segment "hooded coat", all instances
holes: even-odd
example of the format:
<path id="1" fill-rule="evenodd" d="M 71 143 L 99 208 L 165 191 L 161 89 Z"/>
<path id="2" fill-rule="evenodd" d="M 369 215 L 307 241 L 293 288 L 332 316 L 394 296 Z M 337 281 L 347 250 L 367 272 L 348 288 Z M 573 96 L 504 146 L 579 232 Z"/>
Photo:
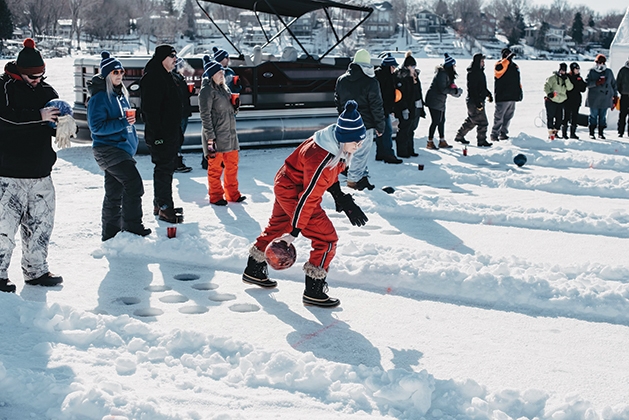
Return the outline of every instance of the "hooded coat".
<path id="1" fill-rule="evenodd" d="M 216 152 L 224 153 L 239 150 L 239 142 L 237 137 L 235 116 L 236 112 L 231 103 L 231 92 L 224 87 L 216 85 L 211 78 L 203 78 L 201 89 L 199 93 L 199 108 L 202 125 L 202 139 L 204 154 L 207 155 L 207 144 L 210 139 L 215 141 Z"/>
<path id="2" fill-rule="evenodd" d="M 467 70 L 467 93 L 466 102 L 475 105 L 477 109 L 483 106 L 487 97 L 491 97 L 491 93 L 487 88 L 486 75 L 485 77 L 484 69 L 481 65 L 482 56 L 476 55 Z"/>
<path id="3" fill-rule="evenodd" d="M 15 61 L 5 64 L 5 71 L 0 77 L 0 87 L 2 94 L 0 101 L 0 177 L 37 179 L 49 176 L 56 161 L 57 156 L 52 147 L 52 137 L 56 132 L 42 119 L 40 111 L 50 100 L 59 98 L 57 92 L 43 80 L 34 87 L 23 80 L 17 69 Z"/>
<path id="4" fill-rule="evenodd" d="M 335 91 L 335 103 L 339 114 L 344 110 L 344 106 L 347 101 L 351 99 L 355 100 L 358 104 L 358 111 L 362 118 L 366 129 L 370 129 L 375 128 L 378 133 L 383 133 L 385 128 L 384 111 L 383 100 L 381 95 L 379 83 L 375 76 L 371 77 L 365 73 L 362 67 L 356 63 L 351 63 L 346 73 L 342 75 L 337 79 Z"/>
<path id="5" fill-rule="evenodd" d="M 612 104 L 612 98 L 617 94 L 616 81 L 612 71 L 604 65 L 602 66 L 596 66 L 590 69 L 586 78 L 586 82 L 588 91 L 585 105 L 590 108 L 601 109 L 611 108 Z"/>
<path id="6" fill-rule="evenodd" d="M 379 83 L 383 104 L 385 117 L 394 112 L 395 98 L 395 74 L 390 72 L 390 66 L 382 66 L 375 69 L 375 76 Z"/>
<path id="7" fill-rule="evenodd" d="M 93 147 L 112 146 L 122 150 L 132 156 L 136 155 L 138 144 L 138 138 L 134 124 L 130 125 L 126 119 L 125 110 L 131 108 L 127 99 L 121 92 L 108 95 L 106 88 L 106 81 L 99 75 L 95 75 L 88 84 L 88 90 L 91 96 L 88 103 L 87 112 L 88 124 L 93 142 Z"/>
<path id="8" fill-rule="evenodd" d="M 567 98 L 566 105 L 570 107 L 577 108 L 581 106 L 582 100 L 582 92 L 585 92 L 587 86 L 580 74 L 575 74 L 571 72 L 567 74 L 569 79 L 573 85 L 573 89 L 567 92 Z"/>
<path id="9" fill-rule="evenodd" d="M 400 119 L 403 118 L 402 113 L 403 110 L 409 110 L 409 119 L 412 120 L 416 117 L 416 113 L 419 112 L 421 116 L 425 116 L 423 100 L 423 94 L 421 84 L 418 76 L 416 84 L 414 78 L 408 67 L 402 66 L 396 73 L 396 87 L 401 93 L 402 97 L 395 105 L 395 112 L 396 118 Z M 421 107 L 417 108 L 416 104 L 417 100 L 421 101 Z"/>
<path id="10" fill-rule="evenodd" d="M 180 91 L 171 73 L 164 68 L 161 61 L 153 56 L 146 65 L 140 83 L 141 92 L 142 114 L 145 125 L 144 137 L 147 145 L 154 146 L 156 140 L 163 140 L 164 145 L 167 145 L 169 149 L 178 149 L 182 141 L 181 123 L 182 117 L 182 101 Z"/>
<path id="11" fill-rule="evenodd" d="M 616 83 L 617 81 L 617 86 L 618 92 L 622 95 L 629 95 L 629 61 L 627 61 L 623 67 L 618 71 L 617 78 Z"/>
<path id="12" fill-rule="evenodd" d="M 427 107 L 433 109 L 445 112 L 447 95 L 449 94 L 455 97 L 459 97 L 461 93 L 458 87 L 454 86 L 454 81 L 443 66 L 439 66 L 427 93 L 425 102 Z"/>
<path id="13" fill-rule="evenodd" d="M 548 99 L 556 103 L 563 103 L 567 100 L 568 96 L 568 91 L 572 90 L 574 86 L 566 74 L 562 77 L 558 72 L 554 72 L 546 81 L 544 85 L 544 92 L 547 96 Z M 552 97 L 548 96 L 552 94 Z"/>
<path id="14" fill-rule="evenodd" d="M 520 73 L 519 67 L 510 58 L 504 58 L 496 62 L 494 69 L 494 88 L 495 92 L 494 97 L 496 102 L 520 102 L 523 98 L 523 92 L 521 84 Z"/>

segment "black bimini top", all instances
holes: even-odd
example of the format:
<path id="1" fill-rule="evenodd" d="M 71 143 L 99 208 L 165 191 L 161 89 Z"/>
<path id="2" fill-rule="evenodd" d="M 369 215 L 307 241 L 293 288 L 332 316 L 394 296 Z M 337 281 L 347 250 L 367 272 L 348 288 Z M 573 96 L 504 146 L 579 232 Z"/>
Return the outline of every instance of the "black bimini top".
<path id="1" fill-rule="evenodd" d="M 203 1 L 253 11 L 281 15 L 279 16 L 299 17 L 307 13 L 317 10 L 331 7 L 364 12 L 371 12 L 372 8 L 339 3 L 331 0 L 201 0 Z"/>

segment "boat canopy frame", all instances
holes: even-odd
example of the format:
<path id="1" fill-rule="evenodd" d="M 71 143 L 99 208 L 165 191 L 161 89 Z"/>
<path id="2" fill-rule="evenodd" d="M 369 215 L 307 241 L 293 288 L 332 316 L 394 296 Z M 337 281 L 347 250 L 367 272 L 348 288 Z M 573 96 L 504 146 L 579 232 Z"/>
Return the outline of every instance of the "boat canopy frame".
<path id="1" fill-rule="evenodd" d="M 286 30 L 302 50 L 308 59 L 318 61 L 325 57 L 347 38 L 370 17 L 374 10 L 372 7 L 367 7 L 341 3 L 329 0 L 213 0 L 196 0 L 196 2 L 206 16 L 222 35 L 238 53 L 240 57 L 245 56 L 242 52 L 221 29 L 200 2 L 205 2 L 253 11 L 267 41 L 261 48 L 265 48 Z M 306 49 L 290 27 L 303 15 L 317 10 L 323 10 L 336 40 L 333 46 L 316 60 Z M 328 8 L 336 8 L 366 13 L 362 20 L 340 38 L 335 29 Z M 275 15 L 284 27 L 271 37 L 266 33 L 258 13 L 265 13 Z M 293 18 L 289 22 L 285 21 L 284 17 Z"/>

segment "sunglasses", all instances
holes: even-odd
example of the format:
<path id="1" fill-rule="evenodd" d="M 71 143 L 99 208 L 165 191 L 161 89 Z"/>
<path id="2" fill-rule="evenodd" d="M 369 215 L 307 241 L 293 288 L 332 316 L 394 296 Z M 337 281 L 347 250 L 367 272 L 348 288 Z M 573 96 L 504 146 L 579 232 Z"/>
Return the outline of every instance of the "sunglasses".
<path id="1" fill-rule="evenodd" d="M 25 75 L 28 79 L 32 80 L 36 80 L 41 79 L 44 77 L 44 73 L 40 74 L 42 75 Z"/>
<path id="2" fill-rule="evenodd" d="M 115 75 L 123 75 L 125 72 L 125 70 L 121 69 L 114 69 L 116 70 L 112 70 L 111 73 Z"/>
<path id="3" fill-rule="evenodd" d="M 172 53 L 168 56 L 171 58 L 175 58 L 177 57 L 176 53 Z"/>

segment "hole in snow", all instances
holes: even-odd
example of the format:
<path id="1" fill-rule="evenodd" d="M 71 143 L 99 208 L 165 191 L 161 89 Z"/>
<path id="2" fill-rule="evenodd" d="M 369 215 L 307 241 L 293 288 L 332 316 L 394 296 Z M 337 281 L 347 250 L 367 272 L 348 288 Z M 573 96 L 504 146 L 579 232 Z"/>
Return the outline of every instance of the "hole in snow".
<path id="1" fill-rule="evenodd" d="M 206 291 L 207 290 L 213 290 L 218 288 L 219 286 L 215 284 L 211 283 L 200 283 L 198 284 L 194 284 L 192 287 L 193 289 Z"/>
<path id="2" fill-rule="evenodd" d="M 168 286 L 164 285 L 151 285 L 153 286 L 148 286 L 144 288 L 146 290 L 152 292 L 162 292 L 172 290 L 172 288 Z"/>
<path id="3" fill-rule="evenodd" d="M 134 297 L 121 297 L 117 299 L 114 301 L 125 305 L 134 305 L 139 303 L 142 301 L 138 298 Z"/>
<path id="4" fill-rule="evenodd" d="M 254 312 L 259 310 L 260 309 L 257 305 L 251 304 L 234 304 L 229 307 L 229 309 L 235 312 L 245 313 L 248 312 Z"/>
<path id="5" fill-rule="evenodd" d="M 181 274 L 178 274 L 174 276 L 175 279 L 181 281 L 190 281 L 199 279 L 200 277 L 199 275 L 190 273 L 185 273 Z"/>
<path id="6" fill-rule="evenodd" d="M 176 295 L 170 295 L 159 298 L 160 301 L 166 303 L 181 303 L 186 302 L 190 299 L 184 296 L 179 294 L 174 294 Z"/>
<path id="7" fill-rule="evenodd" d="M 141 309 L 137 309 L 135 312 L 134 310 L 134 315 L 141 317 L 149 317 L 162 315 L 164 312 L 161 310 L 157 308 L 145 308 Z"/>
<path id="8" fill-rule="evenodd" d="M 208 299 L 212 301 L 221 302 L 225 301 L 234 300 L 236 299 L 236 296 L 232 294 L 224 293 L 216 293 L 214 294 L 209 296 Z"/>
<path id="9" fill-rule="evenodd" d="M 208 312 L 208 308 L 203 306 L 197 305 L 192 305 L 190 306 L 186 306 L 179 308 L 179 312 L 185 314 L 202 314 Z"/>

